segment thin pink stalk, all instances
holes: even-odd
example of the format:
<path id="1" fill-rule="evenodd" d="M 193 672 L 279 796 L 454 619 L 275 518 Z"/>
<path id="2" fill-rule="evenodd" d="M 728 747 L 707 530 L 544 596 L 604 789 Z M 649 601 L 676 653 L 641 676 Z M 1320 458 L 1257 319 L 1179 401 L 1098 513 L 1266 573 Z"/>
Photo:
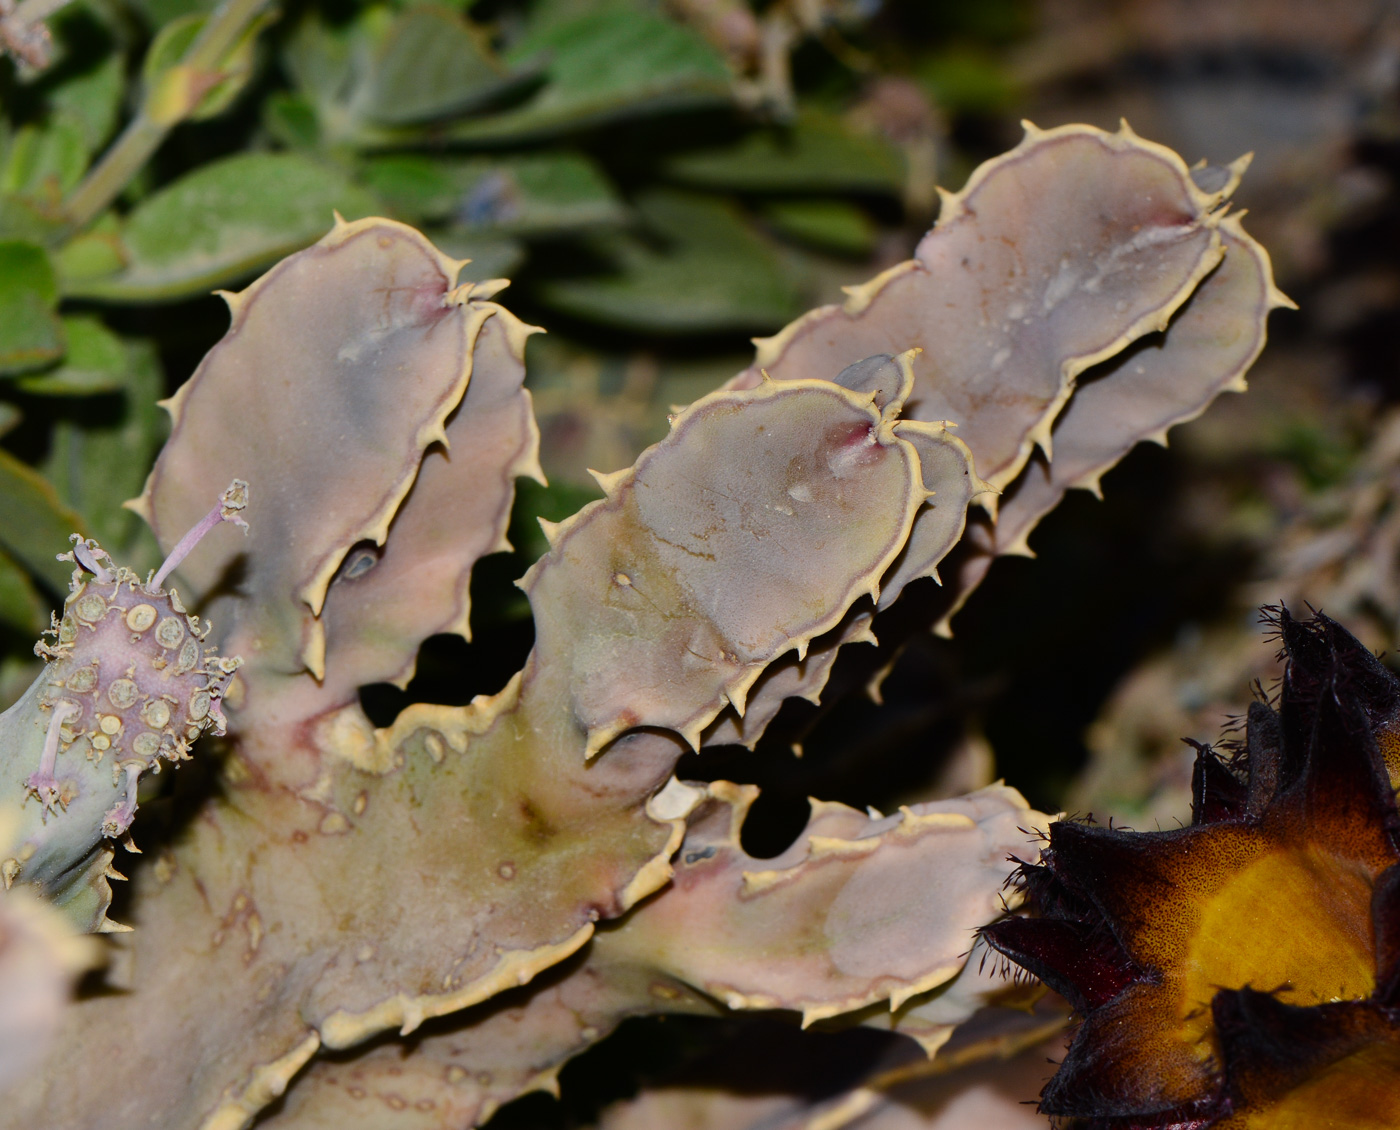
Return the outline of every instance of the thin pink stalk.
<path id="1" fill-rule="evenodd" d="M 80 706 L 71 702 L 65 701 L 54 705 L 45 739 L 38 770 L 27 779 L 26 786 L 40 799 L 45 817 L 58 800 L 59 792 L 54 774 L 60 741 L 60 731 L 63 723 L 71 716 L 80 712 Z"/>
<path id="2" fill-rule="evenodd" d="M 242 527 L 246 532 L 248 527 L 239 512 L 246 507 L 248 499 L 248 484 L 242 480 L 234 479 L 211 511 L 180 539 L 147 585 L 148 591 L 159 591 L 163 582 L 169 575 L 210 531 L 224 522 L 230 522 Z"/>

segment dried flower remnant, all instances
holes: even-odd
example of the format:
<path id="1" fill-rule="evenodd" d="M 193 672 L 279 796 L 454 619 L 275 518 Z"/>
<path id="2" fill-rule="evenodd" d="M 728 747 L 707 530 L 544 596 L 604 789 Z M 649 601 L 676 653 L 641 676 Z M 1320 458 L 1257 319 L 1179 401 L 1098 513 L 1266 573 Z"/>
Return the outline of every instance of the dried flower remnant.
<path id="1" fill-rule="evenodd" d="M 103 842 L 126 835 L 136 812 L 138 779 L 145 773 L 188 759 L 193 742 L 204 732 L 224 733 L 219 703 L 240 660 L 221 656 L 208 641 L 212 625 L 187 612 L 176 590 L 161 587 L 170 570 L 208 530 L 226 520 L 243 524 L 240 514 L 247 504 L 247 483 L 235 479 L 208 517 L 183 540 L 163 566 L 145 580 L 118 565 L 94 542 L 73 535 L 73 548 L 60 558 L 76 565 L 63 611 L 34 650 L 48 663 L 27 694 L 0 719 L 0 758 L 12 768 L 37 753 L 37 769 L 21 778 L 20 819 L 12 853 L 1 863 L 6 890 L 18 883 L 32 886 L 61 905 L 71 904 L 74 923 L 84 929 L 109 930 L 116 927 L 104 916 L 111 897 L 105 880 L 119 876 L 110 866 L 112 852 Z"/>
<path id="2" fill-rule="evenodd" d="M 1321 614 L 1301 622 L 1282 609 L 1275 615 L 1288 663 L 1277 709 L 1258 701 L 1249 710 L 1246 738 L 1230 762 L 1201 745 L 1195 764 L 1191 826 L 1146 833 L 1061 821 L 1053 825 L 1040 864 L 1022 867 L 1021 883 L 1039 917 L 1006 920 L 983 931 L 992 946 L 1066 996 L 1084 1019 L 1065 1060 L 1042 1094 L 1041 1112 L 1084 1120 L 1093 1130 L 1228 1127 L 1232 1130 L 1334 1125 L 1378 1130 L 1400 1124 L 1400 822 L 1395 801 L 1400 681 L 1340 626 Z"/>

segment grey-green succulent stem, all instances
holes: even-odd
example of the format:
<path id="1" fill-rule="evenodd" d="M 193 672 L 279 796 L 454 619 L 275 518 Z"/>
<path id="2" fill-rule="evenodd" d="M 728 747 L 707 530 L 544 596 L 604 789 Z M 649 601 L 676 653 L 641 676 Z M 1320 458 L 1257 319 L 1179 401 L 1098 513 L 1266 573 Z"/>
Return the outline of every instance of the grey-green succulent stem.
<path id="1" fill-rule="evenodd" d="M 103 212 L 146 163 L 180 119 L 156 121 L 150 114 L 148 102 L 74 191 L 64 208 L 71 230 L 83 227 Z M 212 14 L 178 65 L 200 73 L 214 70 L 271 0 L 225 0 Z M 193 111 L 200 100 L 196 96 L 184 110 L 182 117 Z"/>

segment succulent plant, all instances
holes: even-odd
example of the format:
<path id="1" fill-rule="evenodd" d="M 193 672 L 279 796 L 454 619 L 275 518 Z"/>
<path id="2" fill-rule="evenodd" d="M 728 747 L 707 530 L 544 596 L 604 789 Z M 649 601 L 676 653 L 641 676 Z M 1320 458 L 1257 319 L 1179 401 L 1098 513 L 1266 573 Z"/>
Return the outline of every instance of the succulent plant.
<path id="1" fill-rule="evenodd" d="M 223 660 L 173 697 L 222 699 L 228 739 L 206 754 L 218 785 L 176 797 L 124 913 L 135 930 L 111 938 L 110 992 L 71 1007 L 49 1058 L 7 1096 L 3 1124 L 247 1126 L 477 1123 L 635 1012 L 775 1008 L 896 1028 L 934 1050 L 987 996 L 966 964 L 976 930 L 1006 912 L 1001 887 L 1043 817 L 1004 785 L 883 815 L 817 802 L 803 835 L 778 859 L 756 860 L 738 842 L 753 788 L 676 779 L 681 754 L 724 743 L 754 744 L 788 697 L 818 698 L 841 646 L 870 640 L 873 616 L 950 559 L 975 500 L 987 510 L 943 581 L 953 607 L 972 589 L 989 554 L 1014 550 L 1068 486 L 1089 484 L 1139 439 L 1157 436 L 1242 381 L 1278 295 L 1264 254 L 1225 209 L 1242 167 L 1190 171 L 1175 154 L 1132 135 L 1076 126 L 1041 131 L 976 172 L 912 259 L 760 344 L 756 365 L 674 415 L 669 433 L 629 468 L 596 476 L 605 496 L 545 532 L 550 548 L 522 579 L 535 621 L 535 648 L 505 688 L 458 708 L 418 702 L 376 729 L 359 700 L 366 683 L 408 683 L 424 637 L 469 630 L 468 579 L 479 558 L 504 547 L 516 477 L 538 474 L 538 432 L 523 383 L 527 325 L 492 300 L 504 280 L 457 281 L 462 266 L 409 226 L 378 218 L 344 222 L 228 300 L 231 329 L 169 403 L 172 433 L 135 507 L 171 554 L 183 600 L 214 625 Z M 66 710 L 71 668 L 96 670 L 92 690 L 149 723 L 148 629 L 160 633 L 163 568 L 143 583 L 78 542 L 70 653 L 61 620 L 55 666 L 4 718 L 25 740 L 0 752 L 41 830 L 80 829 L 86 859 L 129 821 L 135 767 L 115 816 L 63 803 L 56 757 L 75 765 L 111 724 Z M 226 529 L 208 503 L 238 476 L 252 484 L 245 532 Z M 107 863 L 74 882 L 105 910 Z M 78 663 L 78 643 L 112 648 L 97 669 Z M 77 1087 L 52 1065 L 89 1064 Z M 14 890 L 45 883 L 20 864 Z M 208 525 L 196 554 L 180 535 Z M 989 513 L 1018 526 L 1007 543 Z"/>

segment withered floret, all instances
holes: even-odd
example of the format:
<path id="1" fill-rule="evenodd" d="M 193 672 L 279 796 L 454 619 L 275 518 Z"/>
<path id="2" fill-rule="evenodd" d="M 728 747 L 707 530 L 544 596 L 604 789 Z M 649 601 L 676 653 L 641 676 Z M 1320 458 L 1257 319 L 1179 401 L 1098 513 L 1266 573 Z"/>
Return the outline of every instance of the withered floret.
<path id="1" fill-rule="evenodd" d="M 1336 623 L 1320 613 L 1300 622 L 1283 609 L 1269 612 L 1283 642 L 1287 665 L 1277 707 L 1256 701 L 1249 710 L 1245 740 L 1229 759 L 1198 745 L 1191 826 L 1149 833 L 1061 820 L 1053 825 L 1040 864 L 1023 866 L 1019 877 L 1037 917 L 1005 920 L 983 931 L 992 946 L 1067 997 L 1083 1021 L 1060 1068 L 1041 1094 L 1041 1112 L 1098 1130 L 1344 1126 L 1356 1129 L 1400 1126 L 1400 826 L 1395 797 L 1400 680 Z"/>

